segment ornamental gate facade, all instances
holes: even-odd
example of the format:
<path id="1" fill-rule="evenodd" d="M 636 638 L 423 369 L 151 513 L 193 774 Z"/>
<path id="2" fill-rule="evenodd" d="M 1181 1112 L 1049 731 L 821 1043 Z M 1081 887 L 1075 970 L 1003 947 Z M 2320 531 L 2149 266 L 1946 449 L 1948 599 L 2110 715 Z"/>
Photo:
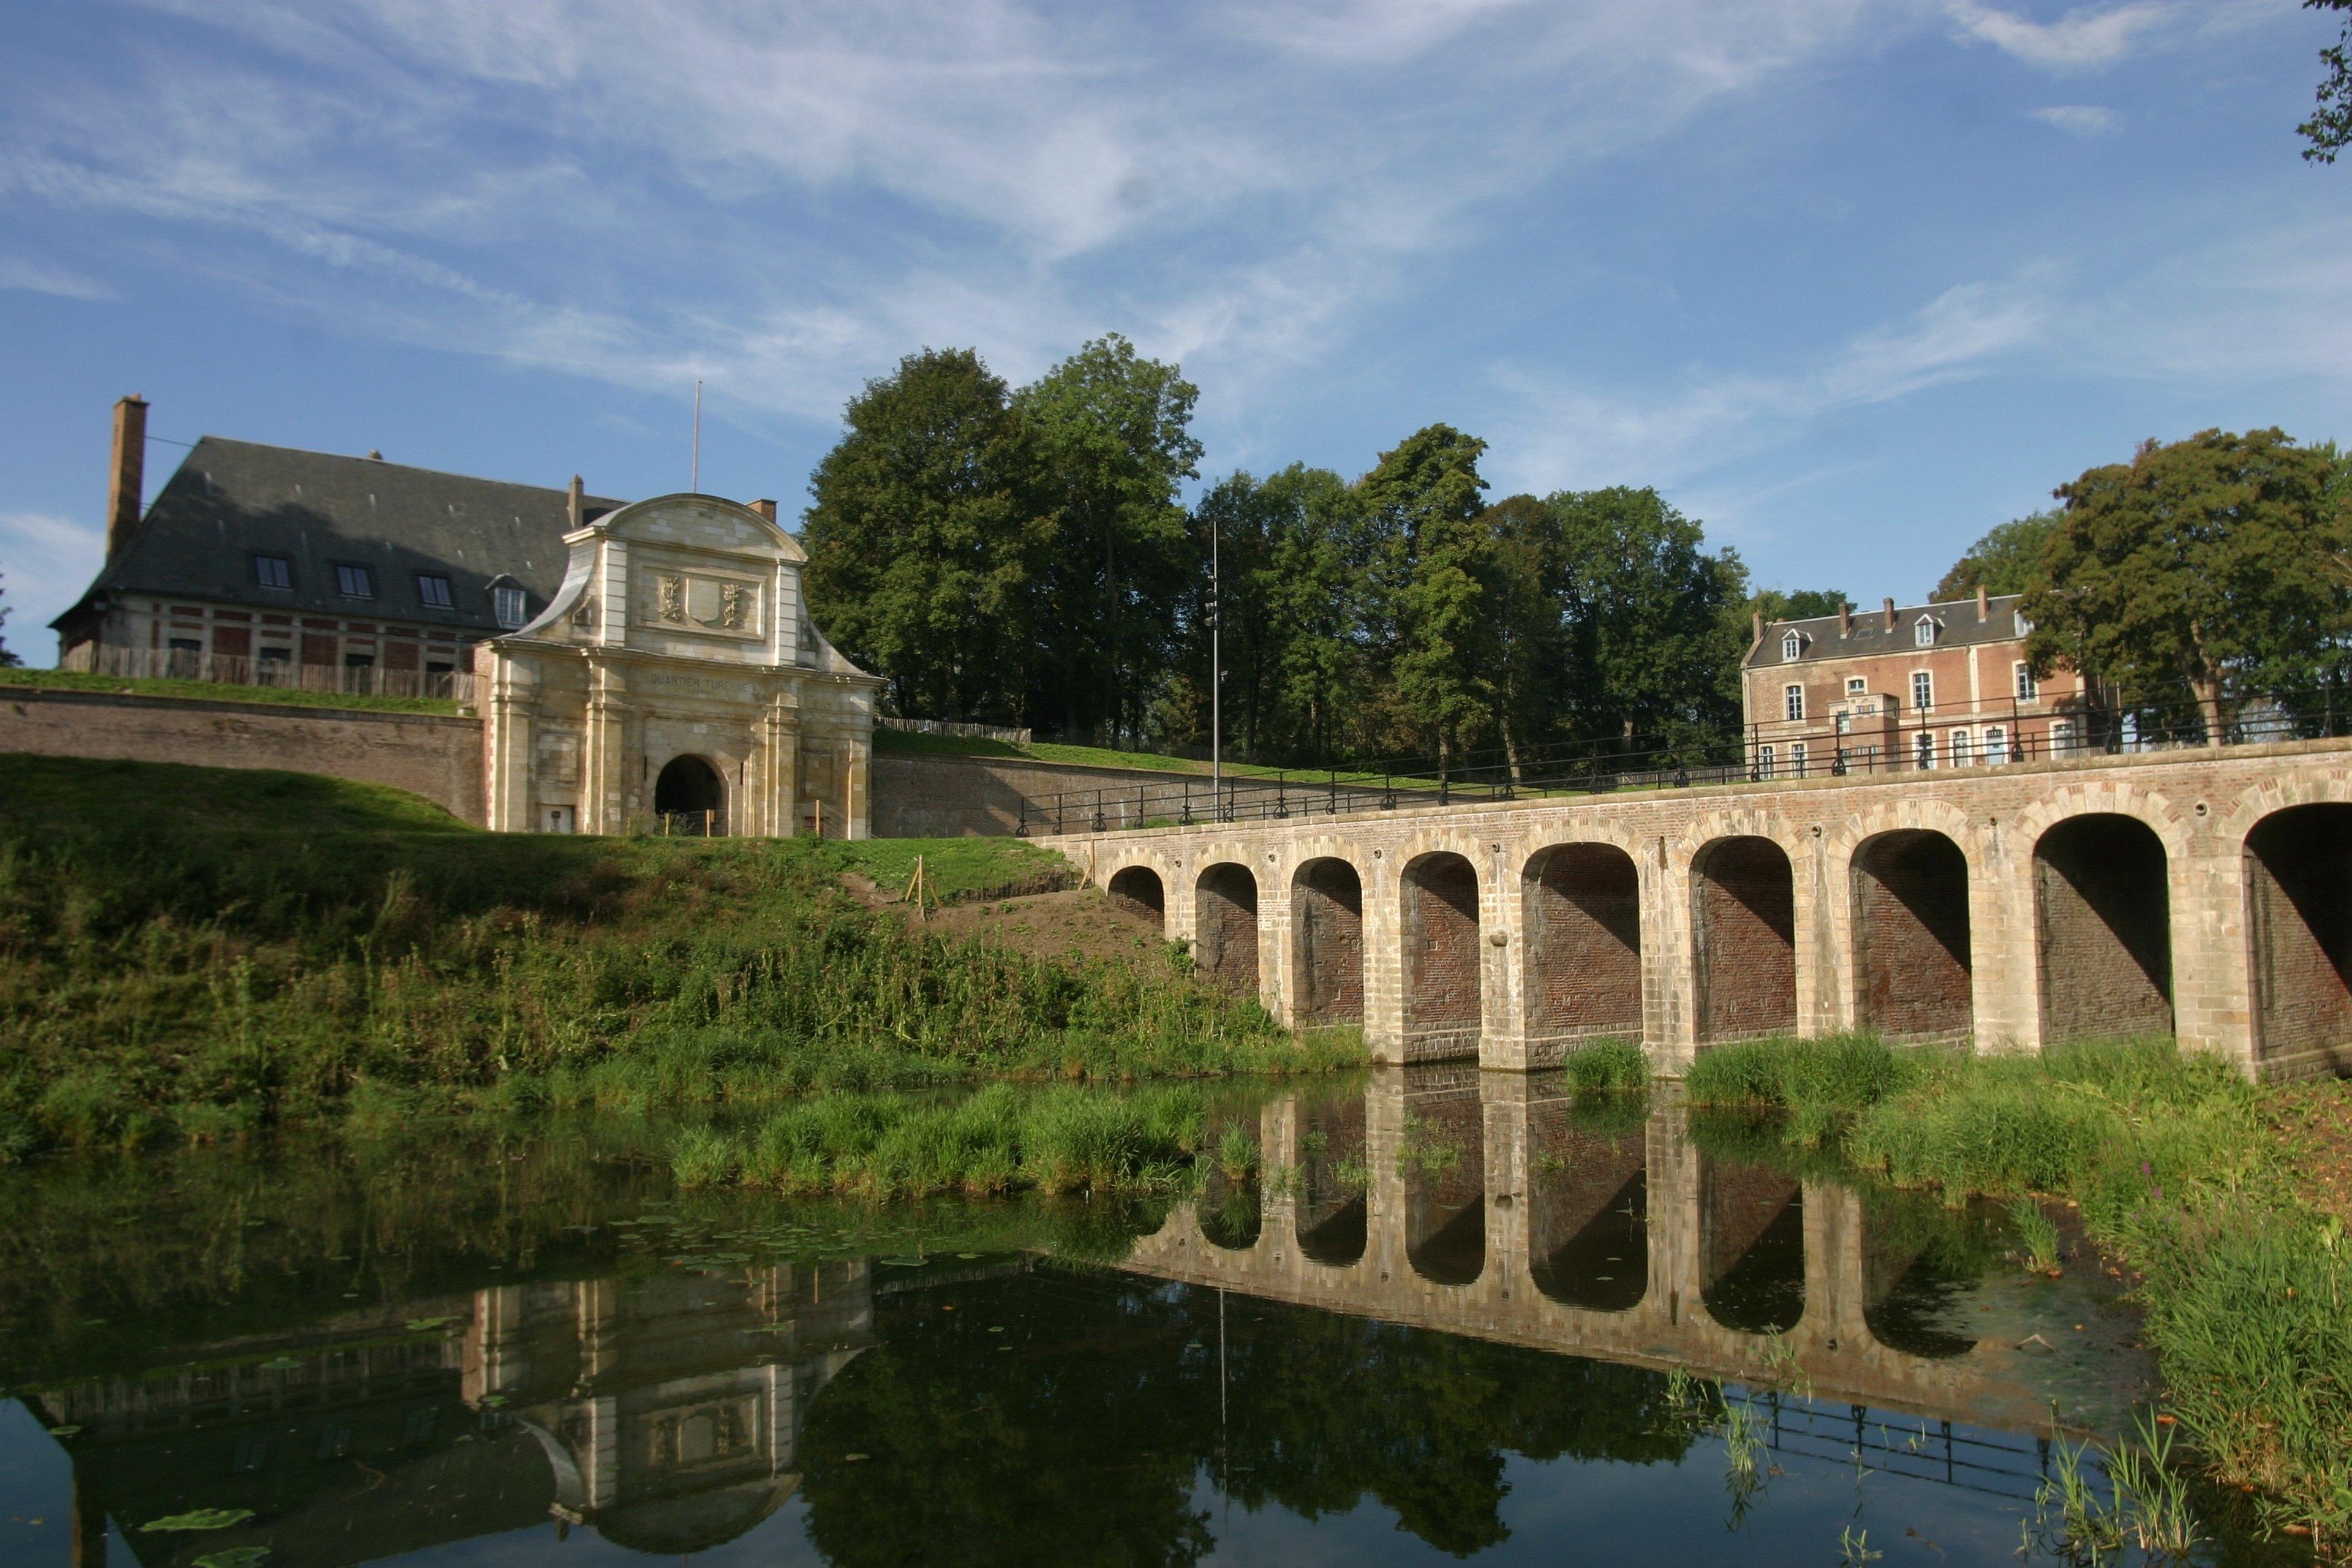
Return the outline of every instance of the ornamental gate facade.
<path id="1" fill-rule="evenodd" d="M 1467 1059 L 1505 1070 L 1550 1066 L 1582 1039 L 1635 1037 L 1669 1071 L 1711 1043 L 1764 1035 L 1870 1028 L 1888 1038 L 1972 1040 L 1979 1049 L 2029 1049 L 2094 1036 L 2168 1032 L 2261 1078 L 2290 1079 L 2352 1069 L 2352 742 L 2333 740 L 1901 773 L 1379 811 L 1354 802 L 1280 820 L 1048 837 L 1129 907 L 1152 910 L 1213 980 L 1257 998 L 1285 1025 L 1360 1024 L 1377 1062 Z"/>

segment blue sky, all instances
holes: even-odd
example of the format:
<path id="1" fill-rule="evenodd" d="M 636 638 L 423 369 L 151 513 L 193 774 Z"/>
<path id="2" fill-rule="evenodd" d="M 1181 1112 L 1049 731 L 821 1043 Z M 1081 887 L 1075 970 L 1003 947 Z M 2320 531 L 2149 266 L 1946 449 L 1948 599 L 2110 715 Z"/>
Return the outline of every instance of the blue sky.
<path id="1" fill-rule="evenodd" d="M 968 344 L 1020 381 L 1102 331 L 1123 331 L 1198 383 L 1205 475 L 1303 460 L 1355 474 L 1411 429 L 1443 419 L 1488 438 L 1494 491 L 1652 483 L 1775 584 L 1917 597 L 1971 539 L 2143 438 L 2277 423 L 2302 438 L 2352 437 L 2352 167 L 2305 164 L 2296 138 L 2336 21 L 2285 0 L 1214 0 L 1129 5 L 476 0 L 19 0 L 0 16 L 0 542 L 10 647 L 47 663 L 47 622 L 97 568 L 110 401 L 143 392 L 158 437 L 226 435 L 552 485 L 578 470 L 607 495 L 685 488 L 692 383 L 707 380 L 703 488 L 797 508 L 850 393 L 920 345 Z M 150 496 L 179 449 L 151 447 Z"/>

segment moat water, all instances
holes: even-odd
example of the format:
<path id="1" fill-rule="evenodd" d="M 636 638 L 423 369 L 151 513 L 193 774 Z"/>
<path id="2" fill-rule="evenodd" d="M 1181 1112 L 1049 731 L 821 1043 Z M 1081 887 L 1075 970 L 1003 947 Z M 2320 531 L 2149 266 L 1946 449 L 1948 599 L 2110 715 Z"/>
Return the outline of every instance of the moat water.
<path id="1" fill-rule="evenodd" d="M 2064 1560 L 2035 1500 L 2074 1444 L 2118 1431 L 2155 1389 L 2133 1312 L 2076 1239 L 2062 1279 L 2028 1275 L 2014 1259 L 2005 1215 L 1859 1190 L 1783 1167 L 1757 1130 L 1694 1119 L 1673 1103 L 1581 1102 L 1541 1079 L 1428 1071 L 1228 1097 L 1218 1118 L 1256 1137 L 1259 1173 L 1216 1175 L 1182 1201 L 864 1204 L 673 1190 L 657 1127 L 616 1118 L 388 1131 L 303 1151 L 192 1152 L 0 1169 L 0 1563 L 10 1564 L 593 1564 L 656 1557 L 717 1564 L 1591 1563 L 1987 1564 Z M 2220 1530 L 2199 1562 L 2282 1562 Z"/>

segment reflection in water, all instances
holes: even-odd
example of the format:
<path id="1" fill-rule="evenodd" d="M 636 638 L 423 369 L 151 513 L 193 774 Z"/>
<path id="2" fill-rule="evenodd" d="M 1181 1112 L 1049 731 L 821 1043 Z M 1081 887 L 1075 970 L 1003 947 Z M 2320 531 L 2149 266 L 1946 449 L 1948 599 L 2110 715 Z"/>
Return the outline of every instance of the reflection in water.
<path id="1" fill-rule="evenodd" d="M 1406 1088 L 1399 1163 L 1402 1173 L 1406 1212 L 1406 1255 L 1413 1271 L 1439 1285 L 1465 1286 L 1476 1282 L 1485 1268 L 1486 1238 L 1484 1117 L 1476 1073 L 1444 1069 L 1424 1069 L 1415 1076 L 1433 1080 L 1427 1088 Z"/>
<path id="2" fill-rule="evenodd" d="M 1255 1245 L 1263 1227 L 1260 1180 L 1261 1157 L 1256 1111 L 1208 1122 L 1202 1144 L 1204 1166 L 1198 1202 L 1202 1232 L 1215 1245 L 1230 1250 L 1244 1250 Z"/>
<path id="3" fill-rule="evenodd" d="M 1364 1255 L 1369 1231 L 1368 1189 L 1370 1173 L 1368 1165 L 1364 1099 L 1361 1091 L 1342 1095 L 1310 1090 L 1299 1099 L 1298 1186 L 1295 1196 L 1295 1225 L 1298 1248 L 1308 1259 L 1329 1268 L 1349 1268 Z"/>
<path id="4" fill-rule="evenodd" d="M 1553 1300 L 1591 1311 L 1630 1311 L 1647 1294 L 1649 1260 L 1645 1123 L 1637 1114 L 1630 1122 L 1613 1102 L 1582 1105 L 1547 1082 L 1548 1097 L 1534 1100 L 1529 1109 L 1529 1275 L 1538 1290 Z"/>
<path id="5" fill-rule="evenodd" d="M 1700 1205 L 1703 1300 L 1710 1315 L 1724 1327 L 1756 1334 L 1783 1333 L 1796 1327 L 1804 1312 L 1806 1290 L 1804 1195 L 1797 1179 L 1773 1167 L 1731 1161 L 1702 1160 Z"/>

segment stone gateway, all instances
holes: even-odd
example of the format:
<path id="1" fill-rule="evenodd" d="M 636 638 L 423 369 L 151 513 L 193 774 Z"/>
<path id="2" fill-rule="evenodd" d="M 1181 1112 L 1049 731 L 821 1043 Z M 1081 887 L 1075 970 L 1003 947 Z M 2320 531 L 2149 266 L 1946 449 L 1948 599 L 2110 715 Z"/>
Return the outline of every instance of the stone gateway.
<path id="1" fill-rule="evenodd" d="M 850 664 L 807 620 L 802 587 L 805 553 L 764 511 L 704 494 L 670 494 L 624 506 L 567 532 L 568 569 L 551 603 L 530 624 L 477 647 L 474 669 L 484 734 L 488 826 L 496 830 L 617 833 L 637 826 L 683 833 L 865 837 L 870 829 L 869 766 L 876 693 L 884 682 Z"/>

